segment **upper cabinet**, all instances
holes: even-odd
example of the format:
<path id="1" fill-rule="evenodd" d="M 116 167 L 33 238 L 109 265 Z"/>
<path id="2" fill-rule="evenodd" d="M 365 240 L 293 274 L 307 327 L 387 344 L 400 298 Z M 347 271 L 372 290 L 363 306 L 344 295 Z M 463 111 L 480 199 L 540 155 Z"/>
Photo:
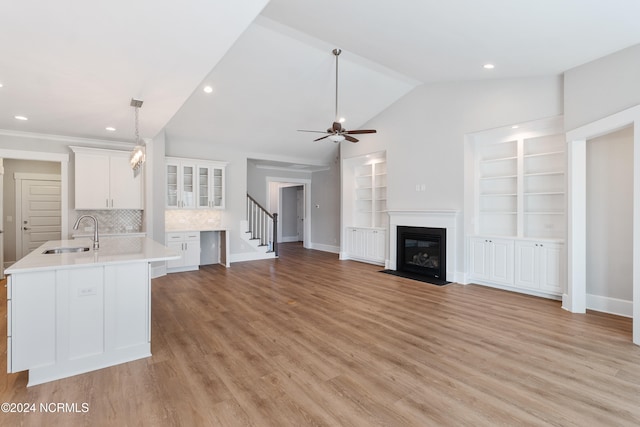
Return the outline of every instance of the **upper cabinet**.
<path id="1" fill-rule="evenodd" d="M 194 159 L 167 157 L 165 166 L 166 176 L 166 207 L 174 209 L 191 209 L 195 208 L 204 209 L 225 209 L 225 179 L 226 163 L 222 162 Z"/>
<path id="2" fill-rule="evenodd" d="M 80 210 L 125 209 L 143 210 L 143 174 L 134 175 L 129 162 L 129 152 L 125 151 L 88 148 L 83 147 L 69 147 L 73 150 L 75 157 L 75 209 Z"/>

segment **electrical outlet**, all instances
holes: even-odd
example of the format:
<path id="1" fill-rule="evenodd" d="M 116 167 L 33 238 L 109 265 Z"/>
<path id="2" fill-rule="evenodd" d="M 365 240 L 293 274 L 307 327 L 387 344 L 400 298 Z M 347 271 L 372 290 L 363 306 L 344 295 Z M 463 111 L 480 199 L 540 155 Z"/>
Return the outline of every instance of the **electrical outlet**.
<path id="1" fill-rule="evenodd" d="M 85 287 L 83 288 L 79 288 L 78 291 L 78 297 L 90 296 L 98 294 L 97 293 L 97 288 L 95 287 Z"/>

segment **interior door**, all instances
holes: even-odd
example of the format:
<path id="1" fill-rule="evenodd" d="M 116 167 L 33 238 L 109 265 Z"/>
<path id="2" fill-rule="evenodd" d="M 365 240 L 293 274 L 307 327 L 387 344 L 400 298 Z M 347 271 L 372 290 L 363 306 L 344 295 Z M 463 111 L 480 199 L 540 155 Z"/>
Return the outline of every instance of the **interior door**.
<path id="1" fill-rule="evenodd" d="M 297 229 L 298 241 L 304 241 L 304 187 L 300 186 L 297 191 Z"/>
<path id="2" fill-rule="evenodd" d="M 48 240 L 61 240 L 61 188 L 60 181 L 40 180 L 22 180 L 21 193 L 22 200 L 20 216 L 22 247 L 21 258 Z"/>

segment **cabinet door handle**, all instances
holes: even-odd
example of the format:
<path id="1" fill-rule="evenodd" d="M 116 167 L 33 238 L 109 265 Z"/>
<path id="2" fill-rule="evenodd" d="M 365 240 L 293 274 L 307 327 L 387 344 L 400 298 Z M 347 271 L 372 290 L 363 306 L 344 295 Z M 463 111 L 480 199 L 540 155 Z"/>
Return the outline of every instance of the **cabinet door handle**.
<path id="1" fill-rule="evenodd" d="M 107 197 L 106 202 L 106 206 L 108 209 L 109 205 L 109 201 Z"/>

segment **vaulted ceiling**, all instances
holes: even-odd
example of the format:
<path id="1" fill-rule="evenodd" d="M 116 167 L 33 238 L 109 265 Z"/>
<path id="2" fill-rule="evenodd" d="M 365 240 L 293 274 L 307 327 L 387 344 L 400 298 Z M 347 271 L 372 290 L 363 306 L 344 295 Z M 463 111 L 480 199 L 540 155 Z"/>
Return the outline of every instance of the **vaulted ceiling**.
<path id="1" fill-rule="evenodd" d="M 140 112 L 141 134 L 149 139 L 165 128 L 169 141 L 191 140 L 206 143 L 232 144 L 256 157 L 296 161 L 325 162 L 333 148 L 331 142 L 312 143 L 313 134 L 298 133 L 296 129 L 326 129 L 334 119 L 334 46 L 344 49 L 340 59 L 340 115 L 346 117 L 345 127 L 357 129 L 419 84 L 430 82 L 562 74 L 563 71 L 640 42 L 640 2 L 625 0 L 539 0 L 531 3 L 506 0 L 401 0 L 393 3 L 367 0 L 229 0 L 139 1 L 112 0 L 108 2 L 23 0 L 3 3 L 0 24 L 0 129 L 126 141 L 133 140 L 133 111 L 128 102 L 133 97 L 145 100 Z M 495 63 L 493 71 L 482 68 L 485 63 Z M 15 115 L 26 115 L 27 121 L 15 120 Z M 202 90 L 207 84 L 214 90 L 208 94 Z M 114 132 L 105 131 L 106 126 L 116 127 Z"/>

